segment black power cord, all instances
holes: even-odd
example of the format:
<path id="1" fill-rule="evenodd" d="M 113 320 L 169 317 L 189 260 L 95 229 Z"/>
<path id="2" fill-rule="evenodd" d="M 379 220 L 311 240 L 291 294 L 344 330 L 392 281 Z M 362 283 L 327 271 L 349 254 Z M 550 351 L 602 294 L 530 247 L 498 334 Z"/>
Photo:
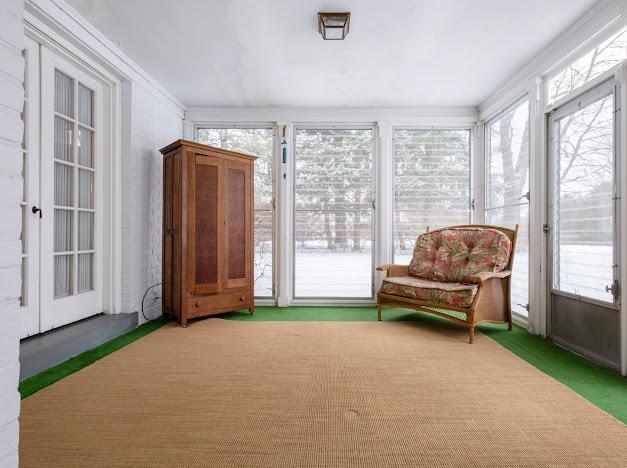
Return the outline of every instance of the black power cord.
<path id="1" fill-rule="evenodd" d="M 163 284 L 164 283 L 157 283 L 157 284 L 150 286 L 145 292 L 142 299 L 141 306 L 141 313 L 145 320 L 148 321 L 152 320 L 147 317 L 144 312 L 144 302 L 147 295 L 150 290 L 154 288 Z"/>

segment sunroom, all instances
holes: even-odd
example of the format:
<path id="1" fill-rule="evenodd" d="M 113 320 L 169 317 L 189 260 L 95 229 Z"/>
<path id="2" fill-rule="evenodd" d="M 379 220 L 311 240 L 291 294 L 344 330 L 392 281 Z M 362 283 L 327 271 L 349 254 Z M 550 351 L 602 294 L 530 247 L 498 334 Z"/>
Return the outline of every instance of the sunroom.
<path id="1" fill-rule="evenodd" d="M 1 160 L 0 303 L 0 466 L 531 466 L 626 466 L 627 457 L 627 305 L 622 302 L 627 266 L 627 1 L 618 0 L 387 2 L 213 1 L 5 0 L 0 7 Z"/>

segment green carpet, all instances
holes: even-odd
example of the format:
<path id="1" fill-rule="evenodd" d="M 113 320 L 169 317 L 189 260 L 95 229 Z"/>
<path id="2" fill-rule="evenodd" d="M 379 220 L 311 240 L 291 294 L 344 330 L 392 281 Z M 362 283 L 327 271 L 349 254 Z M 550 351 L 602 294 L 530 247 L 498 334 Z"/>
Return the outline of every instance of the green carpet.
<path id="1" fill-rule="evenodd" d="M 627 378 L 613 371 L 605 369 L 591 362 L 528 332 L 520 326 L 514 326 L 513 331 L 508 332 L 505 325 L 486 324 L 478 326 L 478 329 L 518 356 L 570 388 L 589 401 L 627 425 Z M 291 307 L 287 308 L 269 307 L 256 307 L 254 317 L 246 311 L 232 312 L 214 316 L 230 320 L 257 321 L 376 321 L 376 307 Z M 22 382 L 20 392 L 24 398 L 155 330 L 167 322 L 162 318 L 143 325 L 137 329 L 86 352 Z M 390 309 L 383 309 L 383 319 L 397 321 L 446 321 L 446 319 L 405 309 Z"/>
<path id="2" fill-rule="evenodd" d="M 23 399 L 102 358 L 139 339 L 164 325 L 171 320 L 160 318 L 146 323 L 131 331 L 117 337 L 89 350 L 84 352 L 40 373 L 22 381 L 19 386 L 19 391 Z"/>

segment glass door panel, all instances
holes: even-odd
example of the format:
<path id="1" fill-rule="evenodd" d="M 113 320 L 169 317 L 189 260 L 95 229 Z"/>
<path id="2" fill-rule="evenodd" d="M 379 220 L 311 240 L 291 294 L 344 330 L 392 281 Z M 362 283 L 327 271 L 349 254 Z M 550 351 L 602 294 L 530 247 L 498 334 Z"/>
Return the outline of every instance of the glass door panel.
<path id="1" fill-rule="evenodd" d="M 573 111 L 556 120 L 554 124 L 555 146 L 552 201 L 553 235 L 553 265 L 552 285 L 554 290 L 573 295 L 610 303 L 614 302 L 611 287 L 615 278 L 615 227 L 614 138 L 614 94 L 609 94 Z"/>
<path id="2" fill-rule="evenodd" d="M 373 168 L 374 137 L 372 129 L 330 128 L 295 128 L 294 232 L 294 298 L 371 298 L 373 294 L 373 257 L 374 191 Z"/>

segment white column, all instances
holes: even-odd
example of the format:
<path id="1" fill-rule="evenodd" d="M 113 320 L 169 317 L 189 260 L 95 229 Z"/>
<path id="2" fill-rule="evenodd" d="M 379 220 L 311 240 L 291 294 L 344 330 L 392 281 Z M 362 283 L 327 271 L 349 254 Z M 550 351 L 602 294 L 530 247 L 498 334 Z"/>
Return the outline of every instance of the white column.
<path id="1" fill-rule="evenodd" d="M 293 281 L 293 238 L 293 170 L 294 166 L 293 149 L 293 130 L 292 123 L 288 121 L 278 121 L 277 126 L 276 144 L 277 152 L 276 158 L 277 164 L 276 174 L 277 186 L 276 208 L 278 211 L 276 221 L 277 236 L 275 237 L 277 244 L 277 268 L 275 273 L 276 277 L 275 283 L 278 289 L 277 302 L 278 307 L 288 307 L 292 301 Z"/>
<path id="2" fill-rule="evenodd" d="M 528 328 L 530 332 L 546 337 L 547 333 L 547 254 L 546 236 L 543 231 L 543 225 L 546 221 L 546 164 L 547 160 L 546 145 L 546 133 L 545 116 L 543 106 L 544 86 L 542 78 L 538 77 L 535 82 L 530 84 L 529 92 L 530 120 L 530 166 L 529 187 L 531 195 L 529 209 L 530 222 L 529 243 L 529 309 Z"/>

